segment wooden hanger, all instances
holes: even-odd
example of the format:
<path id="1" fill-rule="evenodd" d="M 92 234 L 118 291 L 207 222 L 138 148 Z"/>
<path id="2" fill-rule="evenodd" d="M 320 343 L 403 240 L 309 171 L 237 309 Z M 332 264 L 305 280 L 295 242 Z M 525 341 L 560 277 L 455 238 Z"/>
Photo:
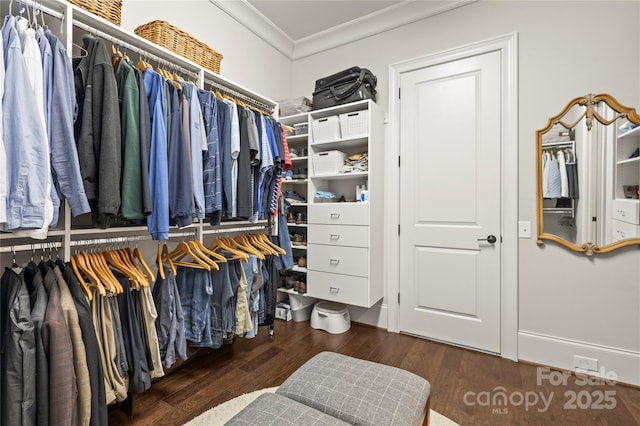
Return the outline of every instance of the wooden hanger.
<path id="1" fill-rule="evenodd" d="M 254 255 L 263 261 L 266 257 L 257 249 L 247 242 L 241 241 L 243 236 L 241 236 L 234 238 L 225 238 L 232 247 L 236 247 L 246 252 Z"/>
<path id="2" fill-rule="evenodd" d="M 173 261 L 175 265 L 183 266 L 202 269 L 211 270 L 211 266 L 197 255 L 193 251 L 189 245 L 185 242 L 180 242 L 177 246 L 173 251 L 169 252 L 169 256 Z M 188 255 L 196 262 L 194 263 L 189 262 L 185 262 L 179 261 Z"/>
<path id="3" fill-rule="evenodd" d="M 220 238 L 213 241 L 209 247 L 210 250 L 214 251 L 219 250 L 223 250 L 236 256 L 228 258 L 226 259 L 230 260 L 243 260 L 246 262 L 248 261 L 248 257 L 247 253 L 232 247 L 228 244 L 221 238 Z"/>
<path id="4" fill-rule="evenodd" d="M 150 268 L 143 258 L 141 250 L 137 247 L 133 250 L 134 259 L 138 262 L 139 262 L 149 281 L 154 282 L 155 282 L 155 277 Z"/>
<path id="5" fill-rule="evenodd" d="M 70 259 L 71 264 L 75 275 L 86 294 L 89 301 L 92 301 L 93 295 L 89 285 L 85 281 L 82 273 L 81 272 L 78 264 L 79 262 L 75 256 L 76 255 L 72 255 Z M 99 283 L 95 283 L 91 282 L 91 286 L 92 285 L 97 288 L 101 295 L 105 295 L 106 293 L 102 287 L 101 289 L 104 294 L 102 294 L 98 288 Z"/>
<path id="6" fill-rule="evenodd" d="M 199 251 L 205 255 L 208 256 L 212 257 L 218 261 L 223 262 L 227 262 L 227 259 L 223 256 L 211 250 L 205 246 L 204 245 L 200 240 L 193 240 L 192 243 L 197 246 Z"/>
<path id="7" fill-rule="evenodd" d="M 209 265 L 212 269 L 219 270 L 219 267 L 216 262 L 212 259 L 200 249 L 199 241 L 192 240 L 186 242 L 191 248 L 194 253 L 202 260 Z"/>
<path id="8" fill-rule="evenodd" d="M 168 247 L 166 243 L 164 243 L 162 249 L 162 258 L 167 261 L 168 265 L 169 265 L 170 269 L 174 276 L 177 275 L 177 270 L 169 253 Z"/>
<path id="9" fill-rule="evenodd" d="M 116 268 L 128 278 L 136 289 L 139 288 L 140 284 L 139 278 L 136 272 L 132 270 L 130 266 L 127 261 L 123 258 L 121 254 L 116 251 L 112 250 L 101 253 L 104 260 L 108 267 L 110 265 Z"/>
<path id="10" fill-rule="evenodd" d="M 90 268 L 100 281 L 107 290 L 113 294 L 118 294 L 119 292 L 118 285 L 115 284 L 110 274 L 106 272 L 102 264 L 101 260 L 97 257 L 95 253 L 81 252 L 80 254 L 84 257 L 86 265 Z"/>
<path id="11" fill-rule="evenodd" d="M 282 255 L 282 254 L 286 254 L 286 251 L 279 246 L 274 243 L 268 238 L 266 234 L 257 234 L 257 238 L 263 241 L 277 252 Z"/>
<path id="12" fill-rule="evenodd" d="M 164 272 L 164 268 L 162 258 L 162 250 L 161 245 L 159 242 L 157 246 L 157 251 L 156 262 L 158 269 L 158 273 L 161 279 L 165 281 L 166 277 Z"/>

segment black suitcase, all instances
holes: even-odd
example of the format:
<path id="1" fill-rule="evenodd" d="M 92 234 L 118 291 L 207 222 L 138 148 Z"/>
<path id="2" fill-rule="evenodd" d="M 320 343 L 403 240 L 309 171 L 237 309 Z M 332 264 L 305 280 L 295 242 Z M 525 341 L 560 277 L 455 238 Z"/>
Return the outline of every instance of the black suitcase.
<path id="1" fill-rule="evenodd" d="M 313 96 L 313 110 L 325 108 L 366 99 L 371 99 L 376 102 L 376 90 L 377 80 L 376 76 L 372 74 L 370 70 L 355 66 L 332 75 L 316 80 Z"/>

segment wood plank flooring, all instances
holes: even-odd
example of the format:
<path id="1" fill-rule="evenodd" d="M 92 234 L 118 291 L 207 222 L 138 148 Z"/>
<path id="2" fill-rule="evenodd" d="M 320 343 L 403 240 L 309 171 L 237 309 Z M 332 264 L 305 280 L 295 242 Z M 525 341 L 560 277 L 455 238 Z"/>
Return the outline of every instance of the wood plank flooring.
<path id="1" fill-rule="evenodd" d="M 150 390 L 134 397 L 134 411 L 131 420 L 113 405 L 109 411 L 109 425 L 181 425 L 210 408 L 244 393 L 281 384 L 293 371 L 318 352 L 327 350 L 402 368 L 426 378 L 431 384 L 431 408 L 463 425 L 640 425 L 640 389 L 624 385 L 584 384 L 581 378 L 571 375 L 562 384 L 554 385 L 554 379 L 561 379 L 560 372 L 549 371 L 553 380 L 541 379 L 536 366 L 513 362 L 489 355 L 353 323 L 348 333 L 334 335 L 310 328 L 309 322 L 290 322 L 276 321 L 275 337 L 270 337 L 263 326 L 255 339 L 238 339 L 232 344 L 217 350 L 200 350 L 192 355 L 188 361 L 173 369 L 166 377 L 154 382 Z"/>

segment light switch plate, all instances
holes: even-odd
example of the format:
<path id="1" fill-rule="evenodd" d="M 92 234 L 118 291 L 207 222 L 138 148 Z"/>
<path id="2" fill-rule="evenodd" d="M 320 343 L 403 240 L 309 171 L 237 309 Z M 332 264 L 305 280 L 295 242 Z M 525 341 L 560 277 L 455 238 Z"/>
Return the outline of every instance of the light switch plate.
<path id="1" fill-rule="evenodd" d="M 529 221 L 519 221 L 519 238 L 531 238 L 531 222 Z"/>

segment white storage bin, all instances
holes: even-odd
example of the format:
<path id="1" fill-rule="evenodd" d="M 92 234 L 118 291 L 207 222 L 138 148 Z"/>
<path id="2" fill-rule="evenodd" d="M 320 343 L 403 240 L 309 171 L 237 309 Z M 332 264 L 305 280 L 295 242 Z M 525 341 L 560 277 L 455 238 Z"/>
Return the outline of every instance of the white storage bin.
<path id="1" fill-rule="evenodd" d="M 334 174 L 341 172 L 344 165 L 344 161 L 346 157 L 346 153 L 336 150 L 323 152 L 312 154 L 313 176 L 318 176 Z"/>
<path id="2" fill-rule="evenodd" d="M 340 130 L 339 117 L 337 116 L 330 116 L 324 118 L 314 119 L 312 123 L 313 139 L 313 143 L 320 143 L 338 140 L 341 138 Z"/>
<path id="3" fill-rule="evenodd" d="M 354 112 L 340 114 L 340 129 L 342 138 L 366 137 L 368 133 L 369 116 L 368 111 L 358 111 Z"/>
<path id="4" fill-rule="evenodd" d="M 349 312 L 346 305 L 328 301 L 323 301 L 314 305 L 310 320 L 311 328 L 324 330 L 331 334 L 340 334 L 349 330 L 351 325 Z"/>
<path id="5" fill-rule="evenodd" d="M 304 135 L 308 134 L 308 123 L 298 123 L 293 126 L 294 131 L 294 135 L 298 136 L 299 135 Z"/>
<path id="6" fill-rule="evenodd" d="M 291 314 L 292 312 L 292 319 L 294 322 L 298 322 L 309 321 L 311 316 L 312 311 L 314 306 L 312 303 L 311 305 L 305 306 L 299 309 L 292 309 Z"/>

